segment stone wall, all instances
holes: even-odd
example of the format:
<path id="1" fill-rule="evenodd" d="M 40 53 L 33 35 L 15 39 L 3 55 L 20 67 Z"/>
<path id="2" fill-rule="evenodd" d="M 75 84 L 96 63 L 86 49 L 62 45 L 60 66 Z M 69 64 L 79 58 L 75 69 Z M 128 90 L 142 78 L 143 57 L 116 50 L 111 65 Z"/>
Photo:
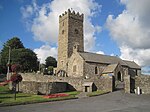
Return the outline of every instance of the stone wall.
<path id="1" fill-rule="evenodd" d="M 88 75 L 88 77 L 94 77 L 96 75 L 101 75 L 102 72 L 107 65 L 107 64 L 91 63 L 85 62 L 84 63 L 84 76 Z M 95 67 L 97 67 L 98 71 L 97 69 L 98 73 L 96 74 L 95 74 Z"/>
<path id="2" fill-rule="evenodd" d="M 123 69 L 123 67 L 119 64 L 118 64 L 114 71 L 114 74 L 115 80 L 118 81 L 118 74 L 120 71 L 121 75 L 121 81 L 123 81 L 124 74 Z M 116 83 L 117 83 L 118 82 L 116 82 Z"/>
<path id="3" fill-rule="evenodd" d="M 96 75 L 91 78 L 86 80 L 87 81 L 93 82 L 95 85 L 98 91 L 99 90 L 100 90 L 112 92 L 114 88 L 113 87 L 113 77 L 111 76 L 102 76 Z"/>
<path id="4" fill-rule="evenodd" d="M 97 90 L 100 90 L 113 91 L 113 78 L 110 76 L 104 76 L 96 75 L 92 77 L 87 79 L 81 78 L 65 77 L 61 77 L 51 76 L 45 75 L 45 76 L 37 74 L 22 74 L 23 80 L 23 82 L 28 82 L 27 85 L 30 87 L 31 84 L 31 86 L 31 87 L 34 86 L 33 91 L 36 91 L 37 87 L 35 83 L 38 82 L 36 83 L 40 82 L 44 87 L 41 87 L 44 89 L 46 86 L 47 88 L 46 83 L 49 83 L 49 87 L 51 84 L 51 82 L 63 82 L 67 83 L 66 88 L 66 90 L 72 90 L 83 91 L 83 83 L 89 81 L 89 82 L 93 82 L 96 87 Z M 30 84 L 28 84 L 30 81 L 32 83 Z M 59 83 L 58 85 L 60 85 Z M 46 93 L 45 91 L 44 93 Z"/>
<path id="5" fill-rule="evenodd" d="M 33 81 L 21 81 L 23 82 L 19 83 L 19 91 L 22 91 L 24 93 L 37 94 L 38 92 L 38 86 L 37 82 Z"/>
<path id="6" fill-rule="evenodd" d="M 44 76 L 40 74 L 21 74 L 23 78 L 23 81 L 28 81 L 43 82 L 67 82 L 68 83 L 67 88 L 67 89 L 72 90 L 82 91 L 82 87 L 83 79 L 81 78 L 65 77 L 60 77 L 54 76 L 44 75 Z"/>
<path id="7" fill-rule="evenodd" d="M 129 75 L 128 72 L 128 67 L 124 66 L 122 66 L 122 71 L 124 75 L 124 77 L 128 76 Z"/>
<path id="8" fill-rule="evenodd" d="M 139 75 L 141 76 L 136 76 L 135 79 L 135 86 L 136 90 L 138 86 L 139 87 L 141 91 L 141 93 L 146 94 L 150 94 L 150 76 L 146 75 Z"/>
<path id="9" fill-rule="evenodd" d="M 24 92 L 22 93 L 38 94 L 46 94 L 57 93 L 66 91 L 67 85 L 67 83 L 63 82 L 42 82 L 28 81 L 22 81 L 19 86 L 20 86 L 20 91 Z"/>
<path id="10" fill-rule="evenodd" d="M 124 86 L 125 93 L 130 93 L 130 76 L 129 75 L 124 77 L 124 81 L 125 87 Z"/>
<path id="11" fill-rule="evenodd" d="M 68 66 L 68 76 L 71 77 L 83 77 L 83 67 L 84 61 L 77 51 L 74 51 L 72 55 L 69 59 Z M 73 70 L 74 69 L 76 70 Z"/>

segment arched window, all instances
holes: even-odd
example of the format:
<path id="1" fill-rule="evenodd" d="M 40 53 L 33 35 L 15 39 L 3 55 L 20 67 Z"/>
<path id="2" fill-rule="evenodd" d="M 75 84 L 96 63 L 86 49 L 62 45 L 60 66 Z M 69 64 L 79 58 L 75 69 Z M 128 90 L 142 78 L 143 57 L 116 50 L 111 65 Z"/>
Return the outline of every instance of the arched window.
<path id="1" fill-rule="evenodd" d="M 95 67 L 95 74 L 98 74 L 98 67 Z"/>
<path id="2" fill-rule="evenodd" d="M 76 68 L 77 69 L 75 64 L 73 67 L 73 72 L 76 72 Z"/>
<path id="3" fill-rule="evenodd" d="M 62 30 L 62 34 L 64 34 L 64 30 Z"/>
<path id="4" fill-rule="evenodd" d="M 75 30 L 75 34 L 78 34 L 79 32 L 76 28 Z"/>

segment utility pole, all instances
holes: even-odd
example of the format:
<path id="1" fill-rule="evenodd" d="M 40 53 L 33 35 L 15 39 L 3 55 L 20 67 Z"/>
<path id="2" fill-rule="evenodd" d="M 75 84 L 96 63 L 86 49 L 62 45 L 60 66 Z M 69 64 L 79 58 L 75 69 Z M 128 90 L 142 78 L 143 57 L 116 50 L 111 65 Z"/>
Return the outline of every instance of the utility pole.
<path id="1" fill-rule="evenodd" d="M 0 55 L 0 66 L 1 64 L 1 53 Z"/>
<path id="2" fill-rule="evenodd" d="M 1 53 L 0 54 L 0 64 L 2 64 L 1 61 L 2 63 L 2 58 Z M 1 47 L 2 46 L 2 42 L 0 40 L 0 47 Z M 0 53 L 1 52 L 1 48 L 0 48 Z"/>
<path id="3" fill-rule="evenodd" d="M 9 53 L 7 66 L 7 80 L 9 80 L 9 75 L 10 63 L 10 59 L 11 53 L 10 55 L 11 50 L 11 47 L 7 45 L 4 45 L 9 48 Z"/>
<path id="4" fill-rule="evenodd" d="M 37 59 L 39 60 L 39 72 L 41 72 L 41 71 L 40 68 L 41 70 L 40 64 L 41 58 Z"/>

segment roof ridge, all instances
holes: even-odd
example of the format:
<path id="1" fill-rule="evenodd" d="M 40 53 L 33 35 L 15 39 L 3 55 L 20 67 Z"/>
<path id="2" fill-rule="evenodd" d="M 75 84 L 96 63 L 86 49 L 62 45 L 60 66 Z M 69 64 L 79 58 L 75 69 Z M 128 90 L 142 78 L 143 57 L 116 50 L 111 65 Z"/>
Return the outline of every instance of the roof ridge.
<path id="1" fill-rule="evenodd" d="M 141 68 L 137 63 L 133 61 L 125 60 L 121 59 L 120 57 L 107 55 L 94 53 L 92 52 L 79 52 L 79 54 L 85 61 L 90 62 L 102 63 L 109 64 L 115 64 L 119 63 L 124 66 L 127 66 L 131 68 L 136 68 L 140 69 Z"/>
<path id="2" fill-rule="evenodd" d="M 81 53 L 87 53 L 99 55 L 104 56 L 112 57 L 119 58 L 120 59 L 119 57 L 115 56 L 108 55 L 104 54 L 99 54 L 97 53 L 84 51 L 85 52 L 78 52 Z M 123 59 L 121 59 L 121 60 L 122 60 Z"/>

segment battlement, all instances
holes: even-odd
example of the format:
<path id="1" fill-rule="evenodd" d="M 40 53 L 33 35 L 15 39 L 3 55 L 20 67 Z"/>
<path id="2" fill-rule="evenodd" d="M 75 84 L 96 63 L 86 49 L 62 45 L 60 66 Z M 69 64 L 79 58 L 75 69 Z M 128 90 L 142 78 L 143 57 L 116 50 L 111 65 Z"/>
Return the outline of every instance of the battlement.
<path id="1" fill-rule="evenodd" d="M 71 11 L 69 8 L 67 12 L 66 10 L 64 14 L 63 12 L 63 14 L 59 16 L 59 22 L 60 22 L 67 18 L 68 17 L 69 18 L 73 18 L 78 20 L 83 21 L 84 17 L 84 14 L 80 14 L 79 12 Z"/>

